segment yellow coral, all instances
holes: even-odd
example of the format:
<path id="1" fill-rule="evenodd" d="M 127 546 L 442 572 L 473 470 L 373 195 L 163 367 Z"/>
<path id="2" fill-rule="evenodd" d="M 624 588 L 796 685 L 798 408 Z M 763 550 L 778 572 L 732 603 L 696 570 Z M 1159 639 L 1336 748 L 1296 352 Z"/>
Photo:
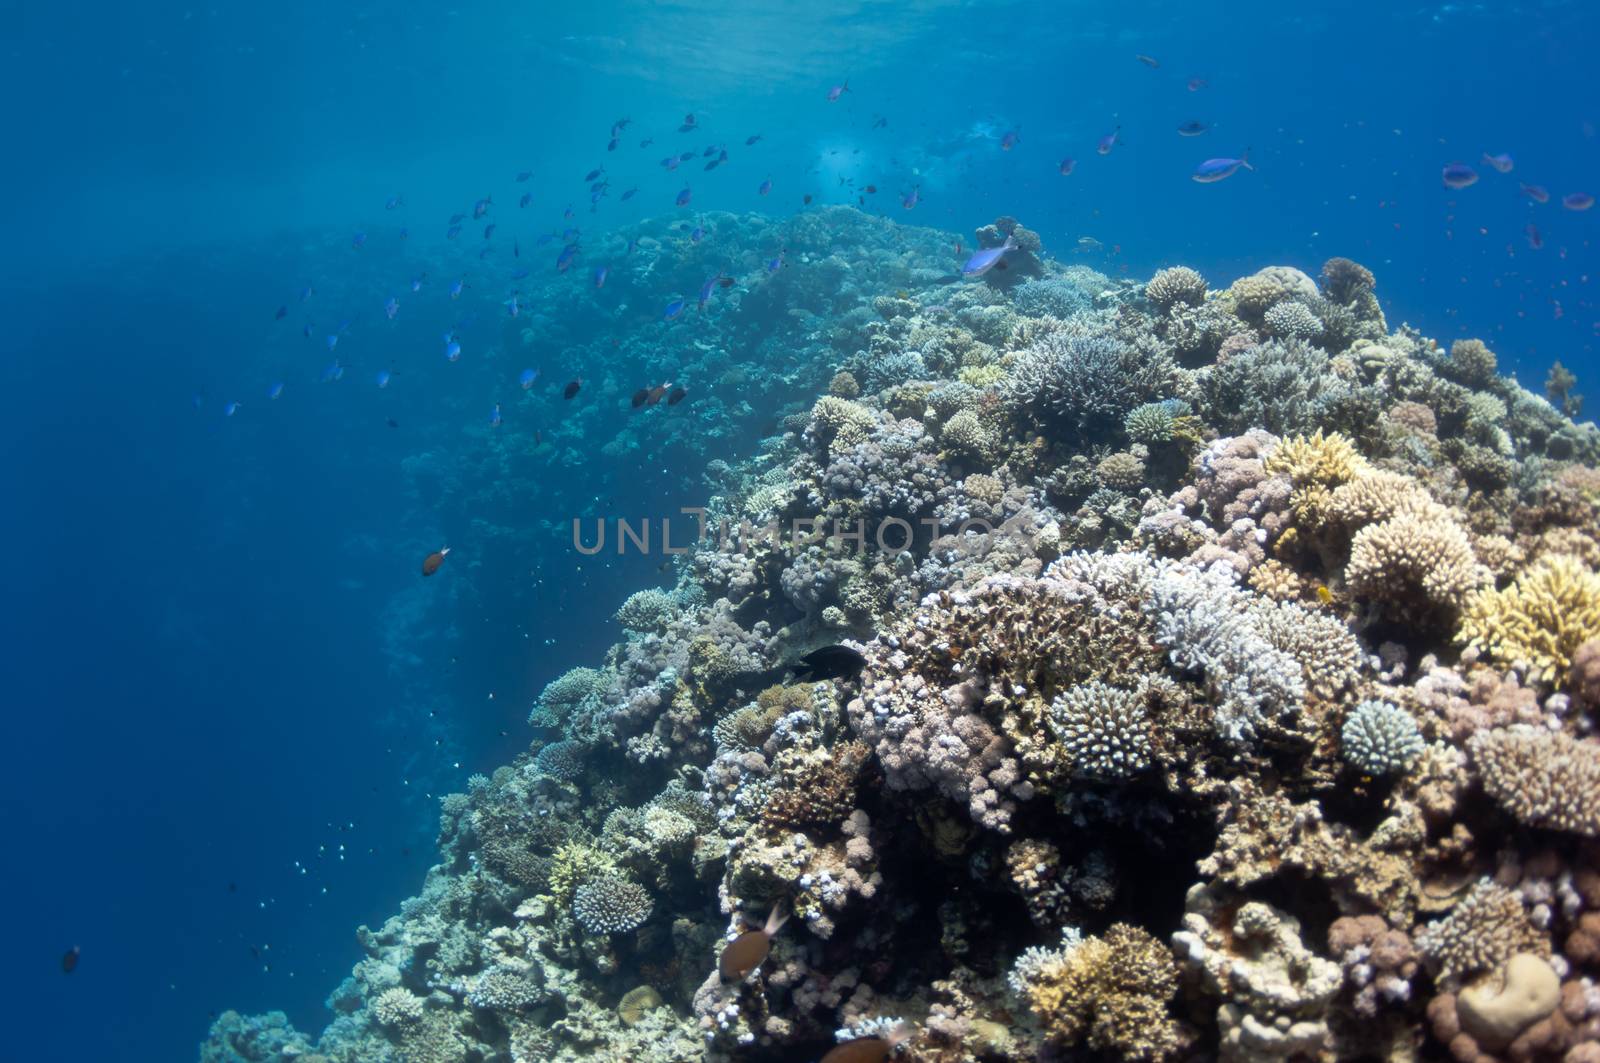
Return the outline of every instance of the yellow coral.
<path id="1" fill-rule="evenodd" d="M 1567 555 L 1544 556 L 1520 574 L 1511 586 L 1503 590 L 1487 589 L 1474 594 L 1466 603 L 1457 638 L 1482 650 L 1501 662 L 1527 661 L 1541 677 L 1552 679 L 1567 670 L 1576 647 L 1600 630 L 1600 577 L 1577 558 Z"/>
<path id="2" fill-rule="evenodd" d="M 1392 518 L 1402 513 L 1417 515 L 1437 516 L 1445 512 L 1418 482 L 1401 474 L 1380 470 L 1371 470 L 1335 488 L 1326 506 L 1326 514 L 1330 520 L 1352 528 Z"/>
<path id="3" fill-rule="evenodd" d="M 1345 575 L 1351 590 L 1358 596 L 1401 606 L 1403 613 L 1412 612 L 1419 603 L 1430 609 L 1460 607 L 1469 594 L 1490 580 L 1488 570 L 1478 563 L 1466 531 L 1450 517 L 1444 507 L 1434 504 L 1434 510 L 1422 514 L 1403 512 L 1362 529 L 1354 536 Z M 1414 601 L 1419 590 L 1424 602 Z"/>
<path id="4" fill-rule="evenodd" d="M 568 842 L 554 852 L 548 878 L 550 895 L 563 905 L 569 903 L 578 886 L 602 873 L 615 871 L 615 861 L 610 854 L 583 842 Z"/>
<path id="5" fill-rule="evenodd" d="M 1142 928 L 1116 923 L 1100 938 L 1089 938 L 1048 963 L 1029 982 L 1028 1001 L 1052 1038 L 1066 1044 L 1085 1043 L 1091 1050 L 1113 1054 L 1125 1060 L 1155 1061 L 1174 1055 L 1181 1043 L 1178 1027 L 1167 1011 L 1167 1003 L 1177 989 L 1176 969 L 1169 949 Z"/>
<path id="6" fill-rule="evenodd" d="M 1269 472 L 1287 474 L 1297 486 L 1312 484 L 1335 486 L 1348 482 L 1370 471 L 1368 464 L 1349 439 L 1336 432 L 1326 435 L 1319 429 L 1311 436 L 1297 436 L 1284 440 L 1265 459 L 1265 467 Z"/>
<path id="7" fill-rule="evenodd" d="M 985 389 L 995 385 L 1006 376 L 1006 371 L 1003 366 L 995 363 L 967 366 L 959 370 L 957 377 L 961 382 L 978 389 Z"/>

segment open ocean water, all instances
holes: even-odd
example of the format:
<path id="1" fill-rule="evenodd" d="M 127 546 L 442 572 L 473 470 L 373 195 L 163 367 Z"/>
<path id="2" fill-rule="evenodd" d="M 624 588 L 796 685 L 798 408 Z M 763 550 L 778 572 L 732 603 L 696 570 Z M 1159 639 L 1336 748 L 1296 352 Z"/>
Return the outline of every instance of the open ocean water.
<path id="1" fill-rule="evenodd" d="M 0 22 L 8 163 L 0 180 L 4 541 L 11 557 L 0 641 L 5 729 L 0 815 L 10 834 L 0 905 L 7 913 L 5 1061 L 191 1060 L 218 1015 L 280 1010 L 312 1037 L 334 1017 L 324 1002 L 362 956 L 353 928 L 382 925 L 435 863 L 440 798 L 529 748 L 528 710 L 546 684 L 576 665 L 597 665 L 622 634 L 612 615 L 632 591 L 676 582 L 663 554 L 587 557 L 572 549 L 572 518 L 656 518 L 728 491 L 727 465 L 750 458 L 811 402 L 849 350 L 826 353 L 839 302 L 794 295 L 834 238 L 948 248 L 939 267 L 956 278 L 979 227 L 1009 215 L 1040 235 L 1046 255 L 1120 281 L 1187 264 L 1221 287 L 1268 264 L 1316 270 L 1341 255 L 1371 268 L 1386 318 L 1442 341 L 1478 336 L 1535 393 L 1557 359 L 1590 388 L 1597 371 L 1596 213 L 1562 206 L 1565 195 L 1600 192 L 1594 70 L 1600 10 L 1588 3 L 747 2 L 135 4 L 9 5 Z M 907 284 L 852 272 L 844 286 L 864 305 Z M 1190 180 L 1198 163 L 1247 155 L 1249 166 L 1214 184 Z M 904 238 L 841 220 L 851 211 L 938 233 Z M 783 242 L 806 214 L 825 219 L 805 259 Z M 1449 189 L 1440 173 L 1454 161 L 1474 167 L 1476 183 Z M 802 1045 L 748 1058 L 811 1059 Z M 439 572 L 421 576 L 423 558 L 447 546 Z M 634 409 L 631 394 L 668 385 Z"/>

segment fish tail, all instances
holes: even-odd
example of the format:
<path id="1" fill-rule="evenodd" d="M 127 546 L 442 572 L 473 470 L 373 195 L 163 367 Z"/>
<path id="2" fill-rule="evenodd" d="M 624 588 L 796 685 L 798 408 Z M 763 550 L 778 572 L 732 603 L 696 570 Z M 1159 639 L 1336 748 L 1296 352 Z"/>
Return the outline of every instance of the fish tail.
<path id="1" fill-rule="evenodd" d="M 774 937 L 788 920 L 790 915 L 785 909 L 783 902 L 779 901 L 774 904 L 764 927 L 764 932 L 768 938 Z"/>
<path id="2" fill-rule="evenodd" d="M 1253 172 L 1255 168 L 1249 163 L 1249 156 L 1251 149 L 1247 147 L 1240 160 L 1241 164 L 1244 168 L 1252 171 Z"/>

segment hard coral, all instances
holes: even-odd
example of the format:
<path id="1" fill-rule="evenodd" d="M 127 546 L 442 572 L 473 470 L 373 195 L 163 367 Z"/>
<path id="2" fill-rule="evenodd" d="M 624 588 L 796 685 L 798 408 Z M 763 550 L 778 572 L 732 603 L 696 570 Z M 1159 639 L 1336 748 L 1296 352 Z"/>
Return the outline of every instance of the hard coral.
<path id="1" fill-rule="evenodd" d="M 1366 774 L 1376 776 L 1392 775 L 1402 772 L 1421 754 L 1425 745 L 1415 721 L 1405 710 L 1383 701 L 1368 700 L 1361 703 L 1348 715 L 1341 732 L 1341 751 L 1347 762 Z"/>
<path id="2" fill-rule="evenodd" d="M 1548 942 L 1529 921 L 1521 901 L 1516 894 L 1495 882 L 1486 879 L 1479 882 L 1445 919 L 1430 924 L 1417 935 L 1417 943 L 1423 955 L 1443 979 L 1457 979 L 1464 975 L 1493 969 L 1518 952 L 1532 952 L 1542 956 L 1549 953 Z"/>
<path id="3" fill-rule="evenodd" d="M 1148 767 L 1151 756 L 1149 726 L 1141 694 L 1093 680 L 1071 688 L 1057 697 L 1052 705 L 1049 720 L 1053 736 L 1065 749 L 1064 761 L 1072 772 L 1094 780 L 1117 780 L 1133 775 Z"/>
<path id="4" fill-rule="evenodd" d="M 1178 304 L 1197 306 L 1204 302 L 1208 284 L 1200 273 L 1188 267 L 1178 266 L 1158 271 L 1147 284 L 1144 291 L 1147 299 L 1164 310 Z"/>
<path id="5" fill-rule="evenodd" d="M 1177 988 L 1177 975 L 1171 952 L 1146 930 L 1118 922 L 1101 937 L 1085 939 L 1042 965 L 1027 981 L 1027 1000 L 1051 1040 L 1067 1045 L 1081 1044 L 1093 1051 L 1111 1053 L 1123 1060 L 1148 1061 L 1166 1059 L 1177 1053 L 1184 1043 L 1181 1029 L 1166 1009 Z"/>
<path id="6" fill-rule="evenodd" d="M 1600 631 L 1600 576 L 1574 557 L 1557 555 L 1540 558 L 1504 590 L 1486 589 L 1468 598 L 1461 619 L 1459 639 L 1483 650 L 1505 664 L 1524 662 L 1532 666 L 1536 674 L 1553 681 L 1565 674 L 1579 646 Z"/>
<path id="7" fill-rule="evenodd" d="M 1467 744 L 1484 789 L 1523 824 L 1592 836 L 1600 835 L 1600 744 L 1525 726 L 1479 731 Z"/>

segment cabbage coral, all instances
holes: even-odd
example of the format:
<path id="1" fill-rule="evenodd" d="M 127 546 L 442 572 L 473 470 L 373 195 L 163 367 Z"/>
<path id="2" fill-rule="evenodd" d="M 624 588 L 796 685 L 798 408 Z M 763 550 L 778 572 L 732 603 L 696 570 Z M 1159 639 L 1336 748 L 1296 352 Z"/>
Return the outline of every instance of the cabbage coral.
<path id="1" fill-rule="evenodd" d="M 1484 651 L 1502 663 L 1525 661 L 1541 676 L 1553 680 L 1566 671 L 1578 646 L 1600 629 L 1600 576 L 1569 554 L 1542 557 L 1522 573 L 1511 586 L 1503 590 L 1486 589 L 1470 597 L 1463 611 L 1458 638 Z"/>

